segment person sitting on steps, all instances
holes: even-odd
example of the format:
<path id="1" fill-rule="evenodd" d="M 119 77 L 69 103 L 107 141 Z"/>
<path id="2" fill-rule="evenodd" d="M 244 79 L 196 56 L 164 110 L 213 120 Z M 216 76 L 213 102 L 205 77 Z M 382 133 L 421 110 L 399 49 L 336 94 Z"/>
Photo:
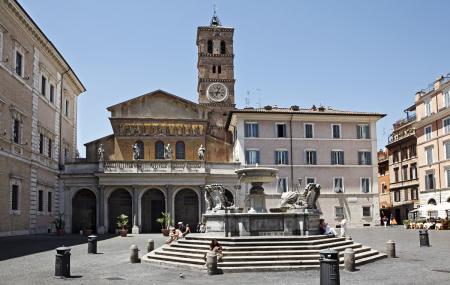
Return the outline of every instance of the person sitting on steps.
<path id="1" fill-rule="evenodd" d="M 173 240 L 174 241 L 178 240 L 178 236 L 179 237 L 177 232 L 175 228 L 171 228 L 173 229 L 170 229 L 169 240 L 166 241 L 166 244 L 170 244 Z"/>
<path id="2" fill-rule="evenodd" d="M 209 251 L 215 253 L 217 256 L 219 262 L 222 259 L 223 255 L 222 251 L 222 247 L 216 239 L 213 239 L 210 244 L 209 249 Z M 204 259 L 206 262 L 206 257 L 207 253 L 205 253 L 204 255 Z"/>

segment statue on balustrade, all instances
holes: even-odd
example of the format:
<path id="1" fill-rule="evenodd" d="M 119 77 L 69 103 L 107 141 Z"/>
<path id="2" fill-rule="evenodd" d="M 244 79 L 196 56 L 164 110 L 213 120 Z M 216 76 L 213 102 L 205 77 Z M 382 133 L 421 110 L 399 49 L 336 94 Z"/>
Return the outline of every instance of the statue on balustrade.
<path id="1" fill-rule="evenodd" d="M 133 160 L 141 159 L 140 158 L 140 154 L 141 150 L 139 145 L 138 143 L 134 143 L 132 147 L 133 153 Z"/>
<path id="2" fill-rule="evenodd" d="M 104 155 L 105 151 L 102 143 L 100 143 L 99 147 L 97 149 L 97 157 L 98 161 L 103 162 L 104 160 Z"/>
<path id="3" fill-rule="evenodd" d="M 198 156 L 199 160 L 205 160 L 205 154 L 206 150 L 204 146 L 202 145 L 201 144 L 198 150 Z"/>
<path id="4" fill-rule="evenodd" d="M 230 201 L 228 199 L 225 194 L 226 189 L 220 184 L 213 184 L 209 185 L 205 185 L 205 195 L 206 207 L 207 211 L 212 211 L 214 212 L 218 210 L 222 210 L 226 209 L 235 208 L 234 204 Z"/>
<path id="5" fill-rule="evenodd" d="M 164 158 L 167 159 L 172 159 L 172 148 L 170 144 L 167 144 L 164 149 Z"/>
<path id="6" fill-rule="evenodd" d="M 282 194 L 280 204 L 280 208 L 299 209 L 317 209 L 316 203 L 320 195 L 320 191 L 321 187 L 319 184 L 314 183 L 310 183 L 306 185 L 303 193 L 300 193 L 297 191 L 286 192 Z"/>

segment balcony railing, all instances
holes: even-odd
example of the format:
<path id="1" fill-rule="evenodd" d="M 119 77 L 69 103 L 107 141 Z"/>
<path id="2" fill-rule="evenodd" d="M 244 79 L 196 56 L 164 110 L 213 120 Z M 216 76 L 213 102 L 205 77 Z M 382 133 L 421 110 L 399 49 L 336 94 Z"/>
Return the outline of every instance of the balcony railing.
<path id="1" fill-rule="evenodd" d="M 408 117 L 403 119 L 398 120 L 393 124 L 393 128 L 396 129 L 406 124 L 416 120 L 416 114 L 413 114 Z"/>
<path id="2" fill-rule="evenodd" d="M 205 173 L 205 163 L 202 161 L 166 161 L 162 160 L 160 161 L 107 161 L 103 163 L 103 172 L 106 173 Z"/>
<path id="3" fill-rule="evenodd" d="M 404 130 L 400 132 L 396 132 L 390 135 L 388 139 L 388 144 L 398 141 L 402 139 L 410 136 L 415 135 L 415 128 L 411 128 Z"/>

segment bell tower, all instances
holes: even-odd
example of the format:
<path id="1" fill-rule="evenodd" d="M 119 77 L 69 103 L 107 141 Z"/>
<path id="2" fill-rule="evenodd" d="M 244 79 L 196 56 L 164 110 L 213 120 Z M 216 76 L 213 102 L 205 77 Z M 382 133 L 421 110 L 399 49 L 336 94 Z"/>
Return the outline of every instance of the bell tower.
<path id="1" fill-rule="evenodd" d="M 197 89 L 199 98 L 198 99 L 199 103 L 209 106 L 213 108 L 217 107 L 223 109 L 234 108 L 235 104 L 234 91 L 234 86 L 235 82 L 234 75 L 234 67 L 233 38 L 234 28 L 222 26 L 220 21 L 215 11 L 209 26 L 198 26 L 196 43 L 198 48 L 198 85 Z"/>

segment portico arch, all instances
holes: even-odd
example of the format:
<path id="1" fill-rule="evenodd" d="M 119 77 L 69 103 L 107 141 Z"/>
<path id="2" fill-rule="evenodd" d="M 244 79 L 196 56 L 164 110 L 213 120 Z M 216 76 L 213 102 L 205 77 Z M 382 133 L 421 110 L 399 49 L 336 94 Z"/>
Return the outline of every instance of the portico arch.
<path id="1" fill-rule="evenodd" d="M 96 198 L 95 194 L 91 190 L 83 188 L 76 192 L 72 199 L 72 233 L 78 233 L 82 230 L 87 229 L 96 230 Z"/>
<path id="2" fill-rule="evenodd" d="M 132 197 L 128 190 L 122 189 L 117 189 L 112 192 L 109 197 L 108 202 L 108 231 L 114 234 L 117 228 L 116 222 L 118 215 L 124 214 L 128 216 L 129 221 L 128 226 L 128 230 L 130 230 L 132 226 Z"/>
<path id="3" fill-rule="evenodd" d="M 152 188 L 145 191 L 141 199 L 141 232 L 143 233 L 160 232 L 161 225 L 155 220 L 161 216 L 161 212 L 166 212 L 165 195 L 160 189 Z"/>
<path id="4" fill-rule="evenodd" d="M 436 200 L 432 198 L 430 199 L 429 199 L 427 204 L 437 205 Z"/>
<path id="5" fill-rule="evenodd" d="M 196 228 L 196 226 L 199 222 L 199 203 L 198 194 L 193 190 L 188 188 L 184 188 L 177 191 L 174 198 L 175 210 L 175 223 L 182 222 L 186 225 L 186 223 L 190 225 L 191 230 Z"/>

